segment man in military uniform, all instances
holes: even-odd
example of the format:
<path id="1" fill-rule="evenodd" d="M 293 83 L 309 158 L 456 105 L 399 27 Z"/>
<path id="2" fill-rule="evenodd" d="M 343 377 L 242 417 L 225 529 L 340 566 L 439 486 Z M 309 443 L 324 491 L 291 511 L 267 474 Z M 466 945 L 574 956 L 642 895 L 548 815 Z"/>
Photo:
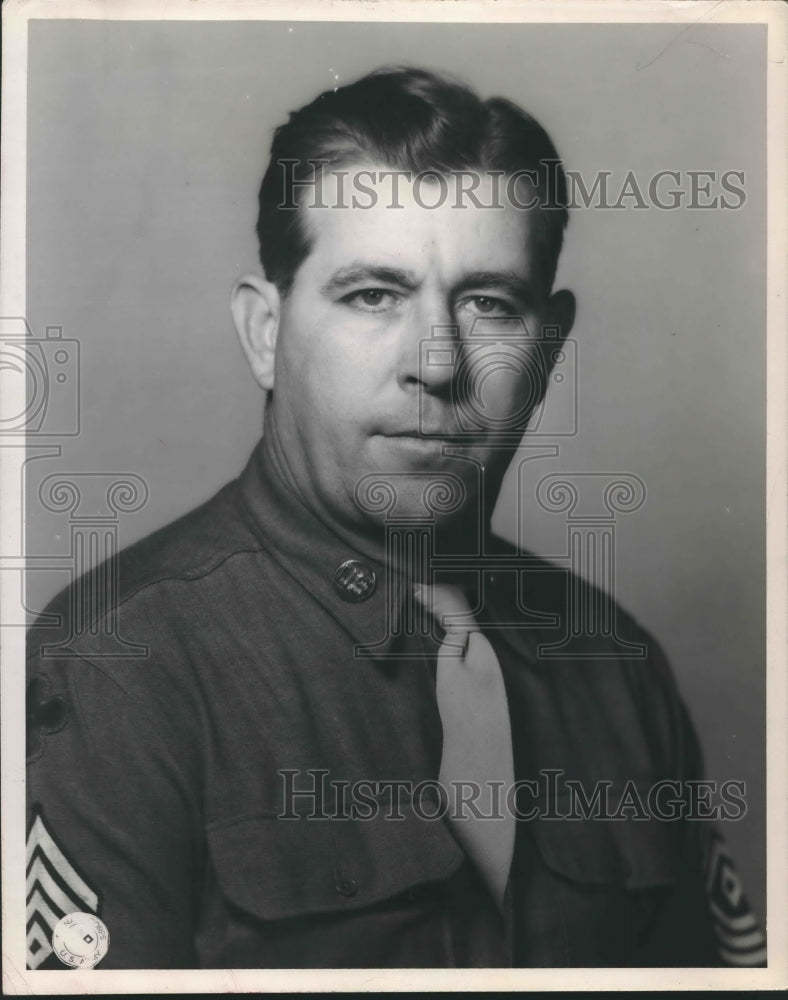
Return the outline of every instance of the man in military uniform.
<path id="1" fill-rule="evenodd" d="M 490 534 L 489 519 L 501 481 L 574 318 L 573 296 L 552 287 L 566 220 L 564 176 L 550 138 L 529 115 L 503 99 L 482 100 L 455 82 L 419 70 L 387 70 L 322 95 L 277 130 L 261 190 L 258 223 L 263 274 L 242 279 L 233 291 L 232 313 L 255 377 L 267 395 L 264 435 L 241 476 L 193 513 L 142 541 L 62 594 L 30 636 L 28 703 L 28 939 L 30 968 L 64 967 L 55 929 L 67 914 L 85 913 L 110 933 L 101 968 L 741 965 L 765 961 L 765 943 L 712 828 L 691 818 L 688 789 L 701 775 L 697 742 L 667 665 L 655 641 L 617 608 L 615 633 L 598 625 L 611 604 L 562 569 L 519 552 Z M 581 605 L 589 624 L 558 657 L 552 655 Z"/>

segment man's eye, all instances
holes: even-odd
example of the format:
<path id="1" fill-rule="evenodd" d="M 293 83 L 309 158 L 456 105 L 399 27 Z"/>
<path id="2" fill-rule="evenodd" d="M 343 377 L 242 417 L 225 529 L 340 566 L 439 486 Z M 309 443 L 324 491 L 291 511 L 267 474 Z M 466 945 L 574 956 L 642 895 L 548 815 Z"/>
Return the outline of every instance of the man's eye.
<path id="1" fill-rule="evenodd" d="M 513 304 L 499 298 L 488 296 L 474 296 L 461 303 L 461 307 L 475 316 L 506 317 L 512 317 L 519 314 L 519 310 Z"/>
<path id="2" fill-rule="evenodd" d="M 342 301 L 354 308 L 369 312 L 383 312 L 397 303 L 397 296 L 393 293 L 384 289 L 370 288 L 354 292 L 344 297 Z"/>

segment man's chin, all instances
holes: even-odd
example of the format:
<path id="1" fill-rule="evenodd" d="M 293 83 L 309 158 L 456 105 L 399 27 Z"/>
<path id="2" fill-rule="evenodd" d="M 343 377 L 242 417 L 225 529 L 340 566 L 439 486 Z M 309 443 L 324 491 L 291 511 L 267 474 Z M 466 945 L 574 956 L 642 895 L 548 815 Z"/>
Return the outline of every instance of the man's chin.
<path id="1" fill-rule="evenodd" d="M 429 462 L 425 461 L 403 462 L 378 467 L 377 471 L 367 473 L 358 480 L 355 491 L 355 501 L 360 510 L 374 520 L 388 521 L 406 519 L 413 522 L 422 521 L 432 523 L 456 518 L 469 507 L 475 507 L 480 493 L 481 467 L 445 457 L 438 453 L 438 461 Z"/>

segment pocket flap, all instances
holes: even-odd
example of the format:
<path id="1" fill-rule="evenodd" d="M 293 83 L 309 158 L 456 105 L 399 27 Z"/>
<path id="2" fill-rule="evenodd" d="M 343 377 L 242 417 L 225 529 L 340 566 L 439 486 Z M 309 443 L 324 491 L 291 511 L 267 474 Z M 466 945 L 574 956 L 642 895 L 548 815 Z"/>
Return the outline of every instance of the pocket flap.
<path id="1" fill-rule="evenodd" d="M 370 820 L 280 819 L 272 816 L 243 818 L 211 825 L 207 832 L 210 853 L 222 893 L 233 903 L 260 918 L 274 920 L 291 916 L 366 907 L 423 883 L 445 879 L 461 866 L 464 855 L 443 822 L 423 819 L 404 810 L 405 820 L 394 820 L 381 813 Z"/>
<path id="2" fill-rule="evenodd" d="M 676 880 L 683 824 L 676 821 L 664 821 L 654 817 L 646 819 L 609 819 L 589 817 L 580 819 L 539 819 L 528 824 L 542 859 L 551 870 L 574 882 L 599 885 L 608 884 L 634 889 L 669 885 Z M 570 808 L 563 810 L 559 801 L 557 813 L 564 817 Z"/>

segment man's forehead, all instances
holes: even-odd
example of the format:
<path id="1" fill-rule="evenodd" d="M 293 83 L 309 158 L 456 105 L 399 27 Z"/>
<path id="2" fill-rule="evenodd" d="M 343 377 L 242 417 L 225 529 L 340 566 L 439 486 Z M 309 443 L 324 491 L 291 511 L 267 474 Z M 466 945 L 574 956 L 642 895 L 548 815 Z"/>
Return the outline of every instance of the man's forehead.
<path id="1" fill-rule="evenodd" d="M 316 183 L 315 189 L 301 192 L 301 213 L 311 245 L 311 254 L 336 262 L 337 256 L 361 259 L 369 256 L 382 263 L 401 264 L 405 257 L 415 268 L 437 255 L 444 264 L 454 263 L 479 269 L 497 265 L 530 276 L 536 271 L 539 243 L 535 238 L 538 208 L 527 209 L 508 203 L 505 195 L 506 179 L 499 171 L 471 171 L 424 172 L 398 171 L 381 164 L 356 164 L 327 170 Z M 530 185 L 527 180 L 519 188 L 521 204 L 525 204 L 523 192 Z"/>

